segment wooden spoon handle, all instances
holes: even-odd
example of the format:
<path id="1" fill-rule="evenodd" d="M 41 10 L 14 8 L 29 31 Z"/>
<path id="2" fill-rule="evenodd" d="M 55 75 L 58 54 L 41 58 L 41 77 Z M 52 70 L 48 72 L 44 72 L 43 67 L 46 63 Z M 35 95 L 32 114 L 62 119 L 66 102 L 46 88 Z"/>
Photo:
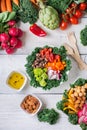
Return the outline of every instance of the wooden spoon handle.
<path id="1" fill-rule="evenodd" d="M 85 63 L 84 62 L 79 56 L 74 54 L 74 55 L 71 56 L 77 61 L 78 65 L 81 70 L 85 70 L 83 69 L 87 70 L 87 64 Z"/>

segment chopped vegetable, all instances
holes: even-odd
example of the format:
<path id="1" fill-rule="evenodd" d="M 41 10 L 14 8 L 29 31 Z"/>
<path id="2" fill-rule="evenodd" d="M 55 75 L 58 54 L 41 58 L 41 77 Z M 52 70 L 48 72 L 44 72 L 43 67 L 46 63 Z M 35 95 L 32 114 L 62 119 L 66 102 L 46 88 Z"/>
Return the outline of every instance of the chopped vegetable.
<path id="1" fill-rule="evenodd" d="M 80 37 L 82 45 L 87 46 L 87 26 L 85 26 L 85 28 L 81 30 L 80 35 Z"/>
<path id="2" fill-rule="evenodd" d="M 11 0 L 18 6 L 19 6 L 19 0 Z"/>
<path id="3" fill-rule="evenodd" d="M 18 19 L 25 23 L 30 22 L 28 23 L 33 24 L 37 21 L 38 17 L 38 11 L 36 7 L 34 6 L 33 5 L 30 1 L 31 0 L 20 0 L 20 4 L 18 7 L 14 2 L 13 5 L 13 10 L 16 12 L 17 18 Z"/>
<path id="4" fill-rule="evenodd" d="M 30 26 L 30 31 L 34 34 L 40 37 L 43 37 L 47 35 L 47 33 L 36 24 L 32 24 L 34 25 Z"/>
<path id="5" fill-rule="evenodd" d="M 40 122 L 44 121 L 42 122 L 46 122 L 50 124 L 51 124 L 51 125 L 56 123 L 58 119 L 59 115 L 54 109 L 48 109 L 47 108 L 43 109 L 39 114 L 38 112 L 38 119 Z"/>
<path id="6" fill-rule="evenodd" d="M 38 4 L 40 5 L 39 18 L 43 25 L 52 30 L 58 28 L 59 26 L 60 21 L 58 12 L 53 8 L 54 7 L 44 5 L 42 0 L 37 0 Z"/>
<path id="7" fill-rule="evenodd" d="M 3 12 L 7 11 L 6 4 L 6 0 L 1 0 L 0 4 L 1 10 L 1 12 Z"/>

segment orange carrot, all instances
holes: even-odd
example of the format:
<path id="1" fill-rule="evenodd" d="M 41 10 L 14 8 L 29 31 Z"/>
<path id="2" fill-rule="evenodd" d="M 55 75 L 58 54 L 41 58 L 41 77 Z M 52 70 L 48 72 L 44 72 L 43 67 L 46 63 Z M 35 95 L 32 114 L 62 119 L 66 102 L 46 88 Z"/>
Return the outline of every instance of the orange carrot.
<path id="1" fill-rule="evenodd" d="M 11 0 L 18 6 L 19 4 L 19 0 Z"/>
<path id="2" fill-rule="evenodd" d="M 11 0 L 6 0 L 6 3 L 7 11 L 12 12 L 12 9 Z"/>
<path id="3" fill-rule="evenodd" d="M 1 0 L 1 12 L 3 12 L 7 11 L 6 4 L 6 0 Z"/>

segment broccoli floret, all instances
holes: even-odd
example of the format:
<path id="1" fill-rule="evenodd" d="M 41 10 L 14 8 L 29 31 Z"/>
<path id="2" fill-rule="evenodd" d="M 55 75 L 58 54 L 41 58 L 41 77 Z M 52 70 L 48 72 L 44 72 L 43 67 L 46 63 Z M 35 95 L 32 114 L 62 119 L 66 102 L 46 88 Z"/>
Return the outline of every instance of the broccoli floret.
<path id="1" fill-rule="evenodd" d="M 52 125 L 53 124 L 55 124 L 56 123 L 59 116 L 59 114 L 53 109 L 48 109 L 47 108 L 43 109 L 40 113 L 38 113 L 37 117 L 38 115 L 38 119 L 40 122 L 44 121 L 42 122 L 47 122 Z"/>

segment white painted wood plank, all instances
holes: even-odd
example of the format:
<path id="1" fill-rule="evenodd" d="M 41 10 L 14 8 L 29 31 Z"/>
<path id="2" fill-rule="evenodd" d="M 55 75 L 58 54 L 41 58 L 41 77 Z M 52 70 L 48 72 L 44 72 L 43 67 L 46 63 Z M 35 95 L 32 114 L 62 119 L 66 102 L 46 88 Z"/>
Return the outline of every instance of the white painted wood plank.
<path id="1" fill-rule="evenodd" d="M 38 37 L 32 34 L 29 30 L 29 26 L 28 22 L 27 24 L 20 23 L 19 26 L 24 32 L 24 35 L 22 39 L 23 39 L 23 47 L 19 49 L 14 53 L 17 54 L 30 54 L 32 50 L 36 47 L 41 47 L 47 45 L 51 45 L 58 46 L 63 44 L 64 43 L 68 42 L 67 35 L 68 32 L 74 31 L 77 39 L 79 49 L 81 54 L 87 54 L 87 49 L 86 45 L 85 47 L 81 44 L 80 43 L 80 32 L 85 26 L 86 24 L 87 26 L 87 18 L 82 18 L 79 24 L 77 25 L 72 25 L 67 29 L 64 31 L 59 30 L 61 29 L 51 30 L 50 30 L 45 27 L 39 22 L 36 23 L 46 31 L 48 35 L 45 37 Z M 2 50 L 2 52 L 0 49 L 0 54 L 6 54 L 6 52 Z"/>
<path id="2" fill-rule="evenodd" d="M 20 104 L 23 99 L 26 95 L 27 94 L 23 95 L 20 94 L 19 96 L 18 94 L 12 95 L 6 95 L 2 94 L 4 95 L 0 95 L 0 130 L 25 130 L 23 129 L 28 130 L 55 130 L 59 129 L 63 130 L 67 129 L 65 130 L 71 130 L 75 129 L 76 130 L 76 129 L 80 130 L 82 129 L 78 126 L 79 125 L 75 126 L 69 123 L 66 115 L 62 112 L 58 110 L 57 111 L 56 104 L 57 102 L 61 100 L 61 95 L 36 95 L 42 100 L 43 104 L 43 107 L 52 108 L 53 108 L 58 112 L 60 113 L 60 118 L 56 124 L 54 125 L 50 125 L 46 123 L 40 122 L 38 121 L 37 116 L 31 117 L 20 108 Z"/>
<path id="3" fill-rule="evenodd" d="M 14 70 L 18 70 L 23 72 L 26 73 L 24 65 L 26 64 L 26 56 L 28 55 L 11 55 L 9 56 L 5 55 L 1 55 L 0 58 L 0 93 L 16 93 L 13 89 L 9 88 L 6 84 L 6 80 L 9 73 Z M 77 64 L 74 60 L 70 58 L 72 62 L 72 68 L 69 74 L 69 77 L 67 82 L 66 82 L 60 86 L 56 88 L 54 88 L 50 90 L 48 90 L 46 91 L 41 88 L 35 88 L 30 86 L 29 83 L 28 81 L 28 83 L 25 87 L 20 93 L 26 93 L 30 92 L 33 93 L 31 92 L 38 93 L 62 93 L 64 90 L 69 88 L 69 84 L 71 83 L 79 77 L 83 77 L 87 78 L 87 71 L 80 71 Z M 87 63 L 87 55 L 83 55 L 85 56 L 82 56 L 82 57 Z"/>

